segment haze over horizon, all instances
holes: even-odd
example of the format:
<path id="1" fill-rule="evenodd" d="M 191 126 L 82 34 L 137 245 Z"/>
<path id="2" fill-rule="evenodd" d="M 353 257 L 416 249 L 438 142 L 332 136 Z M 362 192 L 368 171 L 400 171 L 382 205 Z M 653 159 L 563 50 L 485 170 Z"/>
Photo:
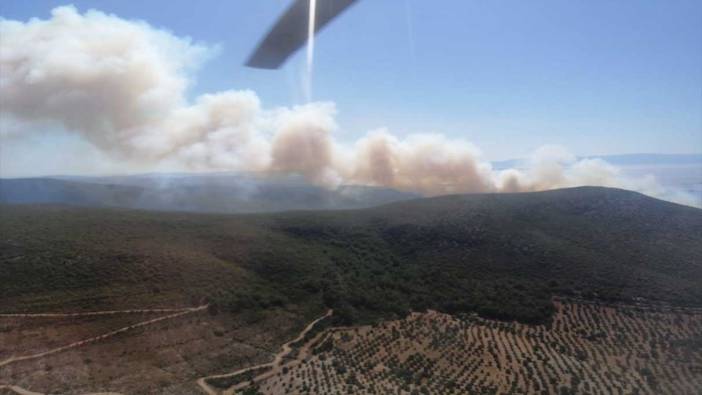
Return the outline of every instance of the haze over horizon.
<path id="1" fill-rule="evenodd" d="M 61 6 L 46 15 L 53 2 L 2 7 L 0 56 L 3 148 L 0 175 L 43 174 L 137 173 L 146 171 L 232 171 L 300 175 L 315 184 L 333 187 L 342 184 L 376 185 L 433 195 L 458 192 L 529 191 L 581 185 L 615 186 L 677 201 L 691 201 L 646 173 L 632 177 L 604 160 L 576 157 L 591 154 L 584 146 L 611 153 L 644 152 L 654 147 L 660 152 L 702 152 L 700 96 L 691 91 L 690 78 L 702 81 L 697 65 L 702 65 L 702 57 L 688 52 L 694 46 L 695 25 L 680 24 L 679 15 L 695 5 L 683 3 L 665 9 L 676 16 L 675 30 L 663 20 L 649 34 L 647 45 L 634 40 L 629 28 L 646 26 L 661 5 L 643 4 L 629 26 L 606 25 L 622 34 L 613 43 L 583 24 L 573 26 L 569 34 L 578 34 L 586 54 L 577 50 L 567 51 L 569 62 L 578 59 L 581 66 L 559 64 L 561 73 L 556 81 L 542 80 L 555 58 L 528 56 L 516 50 L 514 37 L 496 35 L 486 40 L 512 50 L 512 54 L 492 52 L 469 39 L 481 31 L 443 30 L 411 15 L 423 6 L 408 1 L 400 14 L 409 41 L 414 72 L 425 67 L 422 77 L 406 78 L 407 85 L 434 83 L 445 87 L 444 101 L 439 105 L 430 94 L 422 99 L 401 94 L 382 103 L 368 99 L 385 96 L 385 86 L 373 84 L 373 75 L 385 75 L 382 51 L 356 35 L 340 38 L 348 24 L 361 22 L 353 15 L 381 12 L 388 5 L 357 4 L 348 14 L 349 21 L 333 26 L 319 36 L 315 96 L 332 98 L 301 105 L 296 98 L 301 78 L 295 78 L 287 87 L 293 97 L 283 101 L 271 91 L 283 73 L 244 70 L 239 64 L 229 70 L 206 68 L 207 62 L 220 58 L 231 59 L 228 47 L 240 52 L 242 45 L 255 43 L 280 10 L 272 5 L 231 10 L 236 15 L 256 15 L 261 19 L 255 26 L 242 20 L 238 36 L 224 34 L 210 43 L 212 31 L 185 29 L 193 38 L 171 31 L 166 20 L 155 16 L 148 7 L 140 16 L 107 1 L 95 8 L 122 11 L 128 16 L 89 9 L 89 7 Z M 346 87 L 335 92 L 327 90 L 348 78 L 337 72 L 335 83 L 325 70 L 325 57 L 333 56 L 337 71 L 360 56 L 339 53 L 330 43 L 336 39 L 336 47 L 350 46 L 352 39 L 359 39 L 377 66 L 358 70 L 359 88 L 367 90 L 353 94 Z M 508 80 L 487 86 L 476 81 L 473 89 L 493 92 L 478 99 L 465 97 L 443 84 L 442 66 L 458 70 L 451 75 L 463 78 L 493 70 L 489 79 L 514 76 L 500 68 L 516 59 L 527 61 L 517 74 L 523 80 Z M 489 139 L 483 133 L 491 128 L 437 128 L 446 125 L 446 110 L 468 122 L 492 113 L 493 121 L 506 118 L 518 121 L 525 112 L 535 115 L 551 105 L 550 116 L 541 115 L 540 122 L 524 122 L 517 133 L 491 131 Z M 591 122 L 614 124 L 657 116 L 658 131 L 632 124 L 620 128 L 620 133 L 595 133 L 593 128 L 583 129 L 580 118 L 570 110 L 577 108 L 590 114 Z M 418 59 L 425 49 L 420 43 L 429 35 L 435 45 L 444 46 L 451 34 L 465 36 L 464 47 L 442 48 L 444 58 L 427 63 Z M 540 82 L 541 100 L 527 100 L 522 94 L 518 103 L 510 103 L 514 96 L 503 92 L 529 80 L 529 84 Z M 495 169 L 487 158 L 512 153 L 527 158 L 526 167 Z M 660 51 L 689 54 L 684 59 L 670 58 L 666 67 L 677 67 L 682 72 L 661 74 L 645 62 L 659 61 Z M 579 107 L 552 108 L 552 101 L 564 98 L 551 89 L 566 82 L 571 84 L 570 99 L 580 97 Z M 639 84 L 636 101 L 611 102 L 618 84 Z M 269 107 L 259 94 L 251 90 L 229 90 L 241 83 L 226 77 L 236 70 L 252 85 L 264 92 L 275 106 Z M 493 102 L 498 97 L 506 103 L 495 118 L 494 110 L 479 115 L 463 107 Z M 400 131 L 388 127 L 399 114 L 388 114 L 387 107 L 406 104 Z M 562 124 L 559 132 L 534 133 L 534 127 L 545 121 Z M 359 121 L 349 121 L 340 105 L 351 108 L 366 104 L 364 114 L 353 114 Z M 533 39 L 547 37 L 548 31 L 527 24 L 513 30 L 527 29 Z M 423 110 L 435 115 L 422 122 L 412 122 L 418 100 Z M 340 118 L 353 128 L 370 120 L 377 123 L 365 131 L 350 132 Z M 466 15 L 493 15 L 498 9 L 463 9 Z M 568 17 L 577 10 L 573 8 L 554 6 L 550 11 Z M 601 17 L 601 3 L 587 10 L 587 17 Z M 639 60 L 624 59 L 614 50 L 624 48 Z M 298 53 L 285 73 L 301 65 Z M 597 57 L 599 74 L 583 72 L 597 65 L 590 62 Z M 606 99 L 612 107 L 605 113 L 599 110 Z M 590 83 L 601 91 L 581 89 Z M 623 146 L 616 141 L 624 136 L 629 145 Z M 379 28 L 369 21 L 369 34 Z M 616 7 L 607 11 L 615 19 Z M 630 74 L 619 74 L 626 67 Z"/>

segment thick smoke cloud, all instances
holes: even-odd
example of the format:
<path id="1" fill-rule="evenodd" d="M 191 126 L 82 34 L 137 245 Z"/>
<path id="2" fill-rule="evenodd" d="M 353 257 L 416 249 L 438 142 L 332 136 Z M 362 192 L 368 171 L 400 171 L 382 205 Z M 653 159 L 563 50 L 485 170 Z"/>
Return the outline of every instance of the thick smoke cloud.
<path id="1" fill-rule="evenodd" d="M 102 149 L 131 154 L 136 137 L 154 132 L 164 118 L 172 116 L 175 110 L 182 106 L 184 94 L 188 84 L 187 72 L 206 56 L 209 50 L 150 27 L 144 23 L 127 21 L 95 11 L 80 16 L 73 7 L 63 7 L 53 10 L 51 19 L 43 21 L 34 19 L 26 23 L 4 20 L 0 22 L 0 68 L 1 108 L 20 119 L 31 120 L 55 120 L 64 124 L 66 128 L 81 134 L 88 140 Z"/>
<path id="2" fill-rule="evenodd" d="M 152 27 L 144 22 L 126 20 L 96 11 L 81 14 L 74 7 L 58 7 L 47 20 L 33 19 L 27 22 L 0 20 L 0 105 L 3 117 L 24 125 L 54 122 L 112 156 L 128 162 L 159 166 L 168 163 L 179 168 L 255 172 L 261 174 L 298 174 L 315 183 L 332 187 L 342 184 L 359 184 L 385 186 L 432 195 L 448 193 L 532 191 L 579 185 L 618 186 L 662 197 L 666 194 L 652 179 L 625 180 L 614 167 L 600 160 L 579 160 L 559 147 L 545 147 L 537 151 L 521 169 L 494 170 L 489 162 L 482 160 L 478 149 L 469 142 L 432 134 L 400 138 L 383 129 L 370 132 L 354 144 L 344 145 L 335 140 L 335 106 L 330 103 L 313 103 L 297 107 L 265 110 L 254 92 L 229 90 L 201 96 L 189 103 L 186 93 L 198 66 L 217 50 Z M 33 128 L 24 126 L 21 130 L 29 134 Z"/>
<path id="3" fill-rule="evenodd" d="M 440 135 L 413 135 L 402 141 L 383 130 L 372 132 L 357 143 L 354 158 L 354 172 L 349 179 L 355 183 L 385 186 L 408 190 L 413 190 L 428 194 L 495 191 L 495 186 L 491 179 L 491 166 L 486 162 L 480 161 L 479 151 L 470 143 L 458 140 L 451 141 Z"/>

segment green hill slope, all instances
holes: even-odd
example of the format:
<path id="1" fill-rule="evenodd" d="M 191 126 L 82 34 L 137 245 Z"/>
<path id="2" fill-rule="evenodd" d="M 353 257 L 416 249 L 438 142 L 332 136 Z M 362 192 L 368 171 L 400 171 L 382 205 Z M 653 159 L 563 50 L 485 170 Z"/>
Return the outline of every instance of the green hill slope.
<path id="1" fill-rule="evenodd" d="M 3 310 L 39 310 L 59 307 L 67 309 L 169 303 L 209 298 L 220 312 L 237 312 L 295 305 L 336 307 L 341 320 L 355 322 L 401 315 L 408 310 L 431 308 L 449 312 L 474 311 L 489 317 L 535 322 L 549 318 L 551 311 L 550 297 L 555 294 L 615 300 L 645 299 L 685 305 L 702 305 L 702 210 L 656 200 L 637 193 L 613 189 L 585 187 L 536 193 L 465 195 L 420 199 L 360 210 L 242 215 L 214 215 L 99 209 L 4 205 L 0 212 L 0 302 Z"/>

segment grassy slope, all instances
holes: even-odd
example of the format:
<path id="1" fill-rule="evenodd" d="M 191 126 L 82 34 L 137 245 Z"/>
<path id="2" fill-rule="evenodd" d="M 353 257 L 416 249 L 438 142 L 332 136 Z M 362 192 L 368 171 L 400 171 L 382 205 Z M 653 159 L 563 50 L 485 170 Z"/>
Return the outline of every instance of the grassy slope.
<path id="1" fill-rule="evenodd" d="M 550 295 L 569 294 L 624 300 L 639 297 L 681 304 L 702 305 L 702 210 L 667 203 L 630 192 L 600 188 L 577 188 L 529 194 L 469 195 L 422 199 L 362 210 L 244 215 L 237 216 L 25 206 L 0 206 L 0 302 L 2 309 L 94 308 L 145 304 L 188 303 L 207 296 L 220 310 L 236 312 L 290 304 L 335 307 L 344 321 L 360 321 L 403 314 L 408 309 L 436 308 L 445 311 L 477 311 L 487 316 L 531 322 L 546 319 L 551 312 Z"/>

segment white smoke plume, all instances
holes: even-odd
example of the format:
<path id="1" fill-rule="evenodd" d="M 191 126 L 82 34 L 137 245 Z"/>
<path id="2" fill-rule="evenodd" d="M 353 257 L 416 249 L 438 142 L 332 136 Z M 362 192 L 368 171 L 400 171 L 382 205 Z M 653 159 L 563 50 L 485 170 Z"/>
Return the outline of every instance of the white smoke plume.
<path id="1" fill-rule="evenodd" d="M 358 184 L 384 186 L 432 195 L 448 193 L 531 191 L 582 185 L 621 186 L 657 196 L 666 196 L 666 192 L 651 179 L 628 180 L 621 176 L 616 168 L 600 160 L 579 160 L 559 147 L 545 147 L 535 152 L 523 168 L 495 171 L 489 162 L 482 160 L 478 149 L 472 143 L 435 134 L 417 135 L 400 138 L 383 129 L 372 131 L 349 147 L 335 140 L 335 106 L 331 103 L 312 103 L 299 107 L 265 110 L 254 92 L 229 90 L 201 96 L 189 103 L 186 93 L 197 67 L 217 50 L 155 28 L 144 22 L 127 20 L 97 11 L 81 14 L 73 6 L 55 8 L 49 19 L 26 21 L 0 20 L 0 115 L 25 126 L 12 134 L 33 133 L 30 124 L 56 123 L 108 154 L 126 162 L 153 165 L 168 163 L 194 170 L 220 170 L 254 172 L 264 174 L 298 174 L 315 183 L 332 187 L 342 184 Z M 0 127 L 9 128 L 9 122 L 1 122 Z M 689 204 L 684 196 L 675 199 Z"/>

